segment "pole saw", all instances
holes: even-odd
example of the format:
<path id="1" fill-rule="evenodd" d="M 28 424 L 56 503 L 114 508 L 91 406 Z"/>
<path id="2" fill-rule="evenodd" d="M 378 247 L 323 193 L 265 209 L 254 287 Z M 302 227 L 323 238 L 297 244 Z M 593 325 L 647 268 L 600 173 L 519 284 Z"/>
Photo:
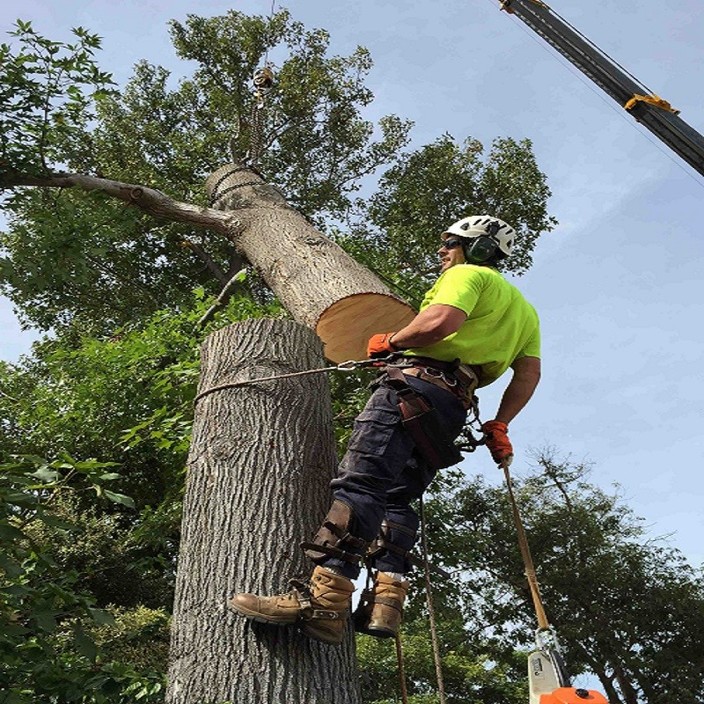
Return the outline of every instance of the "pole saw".
<path id="1" fill-rule="evenodd" d="M 512 457 L 510 456 L 500 464 L 504 472 L 521 554 L 525 565 L 525 571 L 537 617 L 536 648 L 528 656 L 529 704 L 608 704 L 607 700 L 599 691 L 572 687 L 560 649 L 555 631 L 549 623 L 543 606 L 536 574 L 525 530 L 513 491 L 509 468 Z"/>

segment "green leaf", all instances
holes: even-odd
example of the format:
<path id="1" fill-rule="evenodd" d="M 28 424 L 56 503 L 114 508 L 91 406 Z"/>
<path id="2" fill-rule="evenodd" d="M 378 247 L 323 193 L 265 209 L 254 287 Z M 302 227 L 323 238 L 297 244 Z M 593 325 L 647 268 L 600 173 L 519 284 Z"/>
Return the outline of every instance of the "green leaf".
<path id="1" fill-rule="evenodd" d="M 121 504 L 133 509 L 135 508 L 135 504 L 132 498 L 128 496 L 110 491 L 104 488 L 103 492 L 104 496 L 115 503 Z"/>
<path id="2" fill-rule="evenodd" d="M 37 624 L 38 628 L 43 631 L 49 633 L 53 633 L 56 629 L 56 613 L 53 611 L 46 608 L 39 608 L 34 610 L 33 610 L 31 615 L 33 619 Z"/>
<path id="3" fill-rule="evenodd" d="M 49 464 L 45 464 L 29 475 L 40 479 L 47 483 L 55 482 L 58 479 L 59 475 L 57 471 L 50 468 Z"/>
<path id="4" fill-rule="evenodd" d="M 95 661 L 97 654 L 97 648 L 95 643 L 92 638 L 89 637 L 82 628 L 76 627 L 74 631 L 74 643 L 79 653 L 91 661 Z"/>
<path id="5" fill-rule="evenodd" d="M 4 522 L 0 522 L 0 540 L 9 542 L 15 540 L 20 540 L 25 537 L 22 531 L 15 527 Z"/>
<path id="6" fill-rule="evenodd" d="M 91 617 L 97 624 L 104 625 L 115 625 L 115 619 L 111 613 L 106 610 L 90 607 L 89 606 L 88 611 Z"/>

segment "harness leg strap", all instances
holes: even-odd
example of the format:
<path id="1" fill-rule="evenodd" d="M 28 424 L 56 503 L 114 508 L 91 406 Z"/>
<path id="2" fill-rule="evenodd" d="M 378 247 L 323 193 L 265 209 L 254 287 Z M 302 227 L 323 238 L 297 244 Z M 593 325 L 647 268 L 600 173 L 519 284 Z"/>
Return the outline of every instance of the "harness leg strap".
<path id="1" fill-rule="evenodd" d="M 359 564 L 363 557 L 370 543 L 353 535 L 350 531 L 354 518 L 353 509 L 342 501 L 335 499 L 321 526 L 311 541 L 302 543 L 306 555 L 317 564 L 323 564 L 328 557 L 334 557 L 355 565 Z"/>

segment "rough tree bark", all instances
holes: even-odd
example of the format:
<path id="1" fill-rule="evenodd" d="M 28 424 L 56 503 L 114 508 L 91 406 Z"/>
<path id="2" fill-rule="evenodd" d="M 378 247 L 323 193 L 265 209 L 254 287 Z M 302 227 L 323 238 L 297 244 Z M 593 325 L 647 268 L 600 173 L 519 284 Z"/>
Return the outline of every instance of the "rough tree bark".
<path id="1" fill-rule="evenodd" d="M 329 483 L 336 464 L 328 380 L 323 374 L 220 390 L 199 400 L 196 409 L 185 496 L 170 658 L 168 704 L 220 704 L 224 702 L 307 704 L 360 704 L 352 632 L 340 648 L 312 642 L 292 627 L 273 627 L 248 621 L 226 609 L 226 601 L 235 590 L 274 593 L 288 590 L 287 580 L 292 574 L 307 575 L 312 567 L 298 546 L 316 530 L 329 504 Z M 208 337 L 203 346 L 199 393 L 217 385 L 323 366 L 322 346 L 313 332 L 292 321 L 251 320 L 219 330 Z"/>

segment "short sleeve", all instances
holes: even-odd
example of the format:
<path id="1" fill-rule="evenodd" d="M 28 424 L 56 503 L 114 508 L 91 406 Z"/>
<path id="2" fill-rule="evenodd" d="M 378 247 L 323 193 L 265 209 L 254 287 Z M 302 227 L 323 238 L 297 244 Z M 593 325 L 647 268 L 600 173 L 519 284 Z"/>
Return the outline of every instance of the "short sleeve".
<path id="1" fill-rule="evenodd" d="M 518 357 L 535 357 L 540 358 L 541 354 L 541 343 L 540 328 L 538 323 L 536 323 L 535 330 L 523 347 Z"/>

